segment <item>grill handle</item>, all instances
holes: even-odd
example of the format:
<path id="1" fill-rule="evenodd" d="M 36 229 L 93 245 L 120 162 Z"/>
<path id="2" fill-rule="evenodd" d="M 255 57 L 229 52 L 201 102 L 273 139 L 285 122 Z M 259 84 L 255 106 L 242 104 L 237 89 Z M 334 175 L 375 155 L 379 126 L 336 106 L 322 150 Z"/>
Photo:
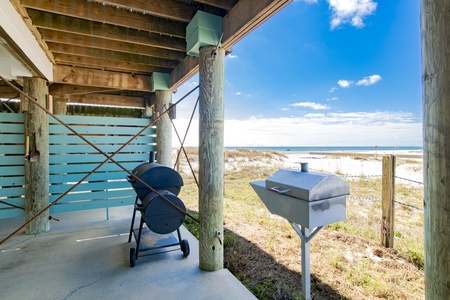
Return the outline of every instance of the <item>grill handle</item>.
<path id="1" fill-rule="evenodd" d="M 284 194 L 290 192 L 290 189 L 283 190 L 279 190 L 279 187 L 274 187 L 270 189 L 273 192 L 275 192 L 279 194 Z"/>
<path id="2" fill-rule="evenodd" d="M 130 176 L 126 176 L 127 181 L 133 184 L 134 182 L 135 184 L 136 180 Z"/>

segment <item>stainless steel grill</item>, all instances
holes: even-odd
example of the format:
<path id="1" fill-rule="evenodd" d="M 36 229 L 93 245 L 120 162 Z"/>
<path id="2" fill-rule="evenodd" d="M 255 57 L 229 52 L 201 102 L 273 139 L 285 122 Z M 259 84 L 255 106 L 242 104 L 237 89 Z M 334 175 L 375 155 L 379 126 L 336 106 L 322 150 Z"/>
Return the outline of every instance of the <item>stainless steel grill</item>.
<path id="1" fill-rule="evenodd" d="M 287 219 L 301 239 L 302 269 L 302 299 L 310 300 L 310 241 L 318 232 L 325 225 L 344 220 L 346 219 L 346 197 L 350 192 L 350 188 L 349 184 L 335 175 L 312 172 L 308 172 L 308 165 L 303 163 L 300 170 L 288 169 L 280 169 L 264 181 L 252 182 L 251 185 L 260 198 L 271 213 L 281 216 Z"/>
<path id="2" fill-rule="evenodd" d="M 253 188 L 271 213 L 276 214 L 285 218 L 289 221 L 305 226 L 307 228 L 313 228 L 336 222 L 341 221 L 346 219 L 346 195 L 349 194 L 350 188 L 348 183 L 334 175 L 312 172 L 290 169 L 280 169 L 275 173 L 264 181 L 250 183 Z"/>

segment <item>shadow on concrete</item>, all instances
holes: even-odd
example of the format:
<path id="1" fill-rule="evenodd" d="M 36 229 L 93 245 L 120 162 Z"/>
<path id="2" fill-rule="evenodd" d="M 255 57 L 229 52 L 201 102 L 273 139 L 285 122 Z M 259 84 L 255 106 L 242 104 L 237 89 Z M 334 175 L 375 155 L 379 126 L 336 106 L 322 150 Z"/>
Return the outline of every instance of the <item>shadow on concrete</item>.
<path id="1" fill-rule="evenodd" d="M 296 272 L 291 270 L 279 263 L 270 255 L 251 242 L 239 235 L 227 229 L 225 231 L 224 253 L 225 267 L 234 275 L 259 299 L 278 299 L 282 300 L 293 299 L 299 299 L 301 296 L 301 272 Z M 312 273 L 311 276 L 311 299 L 349 299 L 339 293 Z M 300 248 L 298 259 L 300 260 Z"/>

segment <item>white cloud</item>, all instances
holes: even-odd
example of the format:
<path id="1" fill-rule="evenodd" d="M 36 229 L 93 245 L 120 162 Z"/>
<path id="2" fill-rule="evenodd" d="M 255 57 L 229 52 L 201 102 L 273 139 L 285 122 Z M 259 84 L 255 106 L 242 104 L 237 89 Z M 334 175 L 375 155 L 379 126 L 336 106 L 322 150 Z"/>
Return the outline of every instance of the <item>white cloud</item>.
<path id="1" fill-rule="evenodd" d="M 334 29 L 342 25 L 349 23 L 353 26 L 359 28 L 364 27 L 364 18 L 374 13 L 377 7 L 377 3 L 372 0 L 327 0 L 329 4 L 330 8 L 332 12 L 331 23 L 331 29 Z"/>
<path id="2" fill-rule="evenodd" d="M 355 84 L 358 86 L 369 86 L 374 84 L 382 80 L 381 76 L 377 74 L 372 75 L 364 77 L 364 78 L 357 81 L 356 82 L 351 80 L 340 80 L 336 83 L 342 88 L 349 88 L 353 85 Z M 329 91 L 332 92 L 338 89 L 334 87 Z"/>
<path id="3" fill-rule="evenodd" d="M 236 92 L 235 95 L 241 95 L 243 93 L 239 92 Z"/>
<path id="4" fill-rule="evenodd" d="M 337 97 L 331 97 L 326 99 L 328 100 L 326 101 L 336 101 L 340 99 Z"/>
<path id="5" fill-rule="evenodd" d="M 282 118 L 252 117 L 244 120 L 230 119 L 225 119 L 225 146 L 249 146 L 253 145 L 270 146 L 352 146 L 369 146 L 373 145 L 386 146 L 407 146 L 422 145 L 422 125 L 420 121 L 416 120 L 413 114 L 408 112 L 382 111 L 375 111 L 371 112 L 312 113 L 300 117 Z M 198 146 L 198 120 L 196 117 L 191 125 L 191 129 L 187 137 L 186 146 Z M 174 122 L 181 133 L 187 126 L 189 119 L 181 119 L 177 118 Z M 173 144 L 175 148 L 178 144 L 174 138 Z"/>
<path id="6" fill-rule="evenodd" d="M 368 76 L 356 82 L 356 85 L 360 86 L 361 85 L 367 86 L 372 85 L 376 83 L 382 79 L 383 78 L 379 75 L 375 74 L 375 75 Z"/>
<path id="7" fill-rule="evenodd" d="M 354 83 L 353 81 L 345 80 L 340 80 L 337 82 L 340 87 L 343 88 L 348 88 Z"/>
<path id="8" fill-rule="evenodd" d="M 328 91 L 331 93 L 337 90 L 339 88 L 335 87 L 333 87 Z"/>
<path id="9" fill-rule="evenodd" d="M 230 54 L 226 56 L 228 57 L 227 58 L 231 59 L 235 59 L 239 57 L 236 55 Z"/>
<path id="10" fill-rule="evenodd" d="M 316 110 L 321 110 L 330 109 L 330 107 L 329 106 L 318 103 L 312 102 L 295 102 L 297 103 L 290 104 L 290 106 L 297 107 L 303 107 L 310 108 Z"/>

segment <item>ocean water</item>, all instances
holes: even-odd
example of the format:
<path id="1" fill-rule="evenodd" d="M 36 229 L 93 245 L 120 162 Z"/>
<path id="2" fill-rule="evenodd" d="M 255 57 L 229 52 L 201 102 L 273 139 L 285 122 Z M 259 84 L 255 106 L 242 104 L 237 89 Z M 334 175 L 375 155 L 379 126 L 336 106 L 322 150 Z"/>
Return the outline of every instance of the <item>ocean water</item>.
<path id="1" fill-rule="evenodd" d="M 341 152 L 346 151 L 350 152 L 359 151 L 373 151 L 377 150 L 381 151 L 388 151 L 411 150 L 417 150 L 421 151 L 423 149 L 422 146 L 378 146 L 377 148 L 374 146 L 298 146 L 300 147 L 294 146 L 289 147 L 279 146 L 267 146 L 263 147 L 257 146 L 253 147 L 249 146 L 250 147 L 224 147 L 229 150 L 238 149 L 245 149 L 263 151 L 275 151 L 279 152 L 300 153 L 304 153 L 320 151 L 329 152 L 333 152 L 337 151 Z"/>

